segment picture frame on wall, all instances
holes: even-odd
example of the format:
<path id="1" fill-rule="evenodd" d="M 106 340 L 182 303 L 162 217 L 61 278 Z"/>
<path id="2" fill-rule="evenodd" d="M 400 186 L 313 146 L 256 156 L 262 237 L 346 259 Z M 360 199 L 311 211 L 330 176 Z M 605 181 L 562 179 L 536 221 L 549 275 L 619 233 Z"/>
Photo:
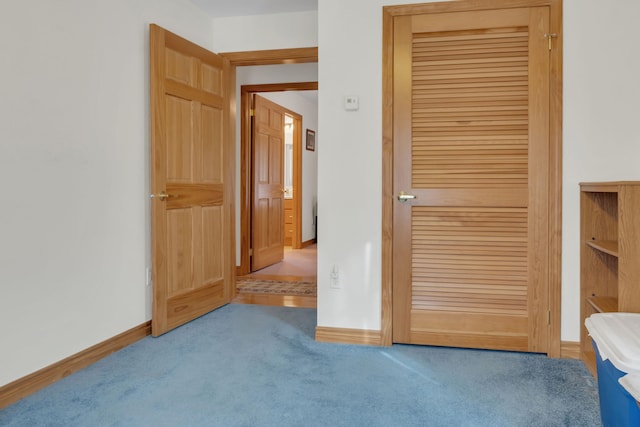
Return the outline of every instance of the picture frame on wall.
<path id="1" fill-rule="evenodd" d="M 315 151 L 315 131 L 308 129 L 306 131 L 306 150 L 313 151 Z"/>

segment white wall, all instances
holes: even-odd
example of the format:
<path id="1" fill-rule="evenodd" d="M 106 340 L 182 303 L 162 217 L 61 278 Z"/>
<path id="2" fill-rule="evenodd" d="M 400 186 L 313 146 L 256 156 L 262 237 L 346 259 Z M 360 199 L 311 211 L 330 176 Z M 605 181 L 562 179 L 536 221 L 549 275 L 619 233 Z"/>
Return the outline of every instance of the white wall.
<path id="1" fill-rule="evenodd" d="M 148 155 L 148 23 L 155 22 L 208 48 L 221 51 L 233 51 L 320 45 L 319 135 L 318 193 L 320 217 L 318 325 L 325 326 L 376 329 L 380 326 L 381 36 L 381 6 L 402 1 L 364 0 L 324 0 L 319 3 L 317 44 L 313 26 L 305 26 L 271 44 L 269 26 L 254 25 L 262 38 L 245 40 L 229 25 L 215 40 L 210 22 L 186 0 L 155 0 L 88 2 L 81 0 L 31 1 L 6 0 L 0 18 L 0 40 L 4 40 L 0 64 L 0 118 L 0 178 L 3 185 L 0 254 L 0 386 L 150 319 L 149 289 L 145 287 L 145 266 L 149 264 Z M 578 182 L 583 180 L 640 179 L 640 140 L 637 124 L 640 111 L 640 58 L 635 54 L 640 36 L 640 3 L 634 0 L 619 0 L 605 5 L 595 0 L 565 0 L 563 273 L 562 340 L 577 341 L 579 296 Z M 329 289 L 328 274 L 331 264 L 340 265 L 343 290 Z M 343 95 L 360 95 L 360 112 L 344 112 L 341 105 Z"/>
<path id="2" fill-rule="evenodd" d="M 317 12 L 313 11 L 306 12 L 282 13 L 281 14 L 218 18 L 214 20 L 214 48 L 216 52 L 230 52 L 310 47 L 317 47 L 317 31 L 318 25 Z"/>
<path id="3" fill-rule="evenodd" d="M 249 50 L 280 47 L 278 40 L 284 38 L 293 47 L 317 46 L 315 13 L 281 17 L 268 15 L 249 19 L 268 30 L 261 37 L 243 41 L 243 29 L 230 27 L 221 35 L 214 37 L 214 22 L 187 0 L 117 0 L 101 3 L 72 0 L 23 2 L 5 0 L 0 18 L 0 39 L 5 41 L 0 61 L 3 77 L 0 81 L 0 177 L 5 184 L 0 225 L 0 331 L 4 351 L 0 351 L 0 386 L 80 351 L 151 319 L 151 289 L 145 286 L 145 268 L 150 265 L 149 150 L 148 23 L 156 23 L 212 51 L 241 51 L 254 41 Z M 272 72 L 285 79 L 268 82 L 317 81 L 317 66 L 306 64 Z M 301 24 L 270 34 L 272 24 L 283 25 L 292 20 Z M 215 46 L 214 39 L 226 43 Z"/>
<path id="4" fill-rule="evenodd" d="M 148 24 L 154 22 L 211 49 L 212 21 L 186 0 L 116 0 L 102 2 L 80 0 L 38 1 L 3 0 L 0 16 L 0 38 L 2 42 L 0 92 L 0 178 L 2 186 L 0 233 L 0 386 L 150 320 L 150 288 L 145 286 L 145 267 L 150 263 L 148 189 L 149 139 Z"/>
<path id="5" fill-rule="evenodd" d="M 240 52 L 258 50 L 285 49 L 309 47 L 314 47 L 318 45 L 318 12 L 297 12 L 279 14 L 217 18 L 213 20 L 214 35 L 213 44 L 215 52 Z M 240 86 L 267 83 L 318 82 L 318 64 L 312 64 L 294 64 L 238 67 L 236 75 L 236 98 L 240 103 Z M 240 125 L 239 120 L 236 124 L 236 182 L 240 183 Z M 240 227 L 236 227 L 236 263 L 240 264 Z M 240 189 L 236 187 L 236 206 L 240 206 Z M 240 224 L 240 210 L 236 214 L 236 224 Z"/>
<path id="6" fill-rule="evenodd" d="M 303 242 L 314 239 L 315 235 L 315 229 L 314 206 L 317 200 L 317 155 L 319 147 L 320 135 L 317 131 L 317 102 L 312 102 L 298 92 L 292 91 L 278 92 L 261 93 L 262 96 L 302 116 L 302 139 L 300 148 L 302 155 L 302 190 L 301 194 L 302 200 L 302 223 L 301 236 Z M 310 129 L 316 131 L 316 150 L 312 151 L 306 150 L 306 129 Z"/>
<path id="7" fill-rule="evenodd" d="M 594 0 L 564 0 L 564 123 L 563 142 L 564 154 L 563 169 L 563 295 L 562 336 L 564 340 L 579 341 L 579 241 L 579 181 L 640 180 L 640 57 L 639 53 L 640 31 L 640 3 L 636 0 L 620 0 L 604 3 Z"/>
<path id="8" fill-rule="evenodd" d="M 321 243 L 318 254 L 318 324 L 322 326 L 376 329 L 380 328 L 381 178 L 381 73 L 382 5 L 409 3 L 405 1 L 361 0 L 325 0 L 319 3 L 319 126 L 323 132 L 323 146 L 319 156 L 319 231 Z M 621 0 L 607 4 L 594 0 L 564 0 L 564 154 L 562 340 L 579 341 L 579 221 L 578 182 L 586 180 L 640 179 L 640 134 L 637 127 L 640 114 L 640 57 L 636 54 L 640 37 L 640 3 L 635 0 Z M 360 111 L 355 113 L 342 111 L 341 97 L 352 94 L 360 96 Z M 328 273 L 332 264 L 341 266 L 343 289 L 330 289 Z M 352 194 L 358 194 L 357 202 L 350 199 Z"/>
<path id="9" fill-rule="evenodd" d="M 380 1 L 362 0 L 348 1 L 326 0 L 319 3 L 318 17 L 319 59 L 319 126 L 323 134 L 323 143 L 318 162 L 318 232 L 319 236 L 318 259 L 318 326 L 380 330 L 381 284 L 381 183 L 382 51 L 382 9 Z M 359 97 L 360 111 L 346 111 L 342 108 L 343 96 L 354 95 Z M 329 273 L 334 265 L 338 267 L 341 289 L 329 288 Z"/>
<path id="10" fill-rule="evenodd" d="M 317 12 L 296 12 L 279 14 L 218 18 L 214 19 L 214 35 L 213 44 L 215 52 L 234 52 L 294 48 L 314 47 L 318 45 L 317 32 Z M 243 85 L 318 81 L 317 64 L 297 64 L 237 67 L 236 83 L 237 100 L 240 101 L 240 87 Z M 240 121 L 236 125 L 236 140 L 237 144 L 236 155 L 236 183 L 240 183 Z M 240 227 L 236 227 L 236 263 L 240 263 Z M 240 206 L 239 186 L 237 187 L 236 206 Z M 240 223 L 240 211 L 236 215 L 236 224 Z"/>

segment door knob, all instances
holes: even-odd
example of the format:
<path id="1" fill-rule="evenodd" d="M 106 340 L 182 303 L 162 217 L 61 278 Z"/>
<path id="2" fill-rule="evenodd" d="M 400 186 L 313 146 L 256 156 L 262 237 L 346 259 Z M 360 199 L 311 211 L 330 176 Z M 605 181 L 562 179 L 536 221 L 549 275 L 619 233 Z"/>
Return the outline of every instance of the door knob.
<path id="1" fill-rule="evenodd" d="M 409 200 L 412 200 L 418 198 L 414 195 L 405 193 L 404 191 L 400 191 L 400 192 L 397 197 L 400 202 L 405 202 Z"/>
<path id="2" fill-rule="evenodd" d="M 161 192 L 161 193 L 157 195 L 153 194 L 150 195 L 150 198 L 157 198 L 161 201 L 165 201 L 167 198 L 172 197 L 177 197 L 176 195 L 168 194 L 164 191 Z"/>

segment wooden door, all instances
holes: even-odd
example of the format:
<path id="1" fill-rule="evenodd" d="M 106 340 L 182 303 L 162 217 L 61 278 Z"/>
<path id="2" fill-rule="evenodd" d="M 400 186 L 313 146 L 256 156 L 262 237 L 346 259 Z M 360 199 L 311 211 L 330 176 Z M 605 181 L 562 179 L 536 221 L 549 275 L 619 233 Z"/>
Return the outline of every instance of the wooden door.
<path id="1" fill-rule="evenodd" d="M 548 335 L 549 235 L 549 75 L 548 6 L 484 11 L 440 13 L 394 17 L 394 175 L 393 246 L 393 341 L 405 343 L 546 352 Z"/>
<path id="2" fill-rule="evenodd" d="M 151 115 L 151 170 L 152 210 L 153 296 L 152 332 L 155 337 L 185 323 L 230 301 L 233 283 L 232 268 L 235 264 L 232 234 L 232 166 L 234 161 L 233 146 L 227 135 L 228 61 L 155 25 L 150 25 Z"/>
<path id="3" fill-rule="evenodd" d="M 258 95 L 254 95 L 253 107 L 252 150 L 253 190 L 252 207 L 252 246 L 251 271 L 255 271 L 283 260 L 284 255 L 284 122 L 286 109 Z"/>

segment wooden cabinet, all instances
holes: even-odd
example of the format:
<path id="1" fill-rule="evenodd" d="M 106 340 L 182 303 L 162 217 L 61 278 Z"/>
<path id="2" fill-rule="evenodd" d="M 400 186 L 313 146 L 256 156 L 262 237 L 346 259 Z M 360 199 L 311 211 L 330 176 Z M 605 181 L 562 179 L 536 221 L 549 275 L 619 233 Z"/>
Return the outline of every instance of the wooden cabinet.
<path id="1" fill-rule="evenodd" d="M 285 199 L 284 206 L 284 242 L 285 246 L 292 246 L 294 236 L 295 228 L 295 214 L 294 203 L 293 199 Z"/>
<path id="2" fill-rule="evenodd" d="M 592 314 L 599 312 L 640 312 L 640 182 L 602 182 L 600 183 L 581 183 L 581 227 L 581 347 L 582 359 L 595 377 L 595 357 L 590 338 L 583 321 Z"/>

